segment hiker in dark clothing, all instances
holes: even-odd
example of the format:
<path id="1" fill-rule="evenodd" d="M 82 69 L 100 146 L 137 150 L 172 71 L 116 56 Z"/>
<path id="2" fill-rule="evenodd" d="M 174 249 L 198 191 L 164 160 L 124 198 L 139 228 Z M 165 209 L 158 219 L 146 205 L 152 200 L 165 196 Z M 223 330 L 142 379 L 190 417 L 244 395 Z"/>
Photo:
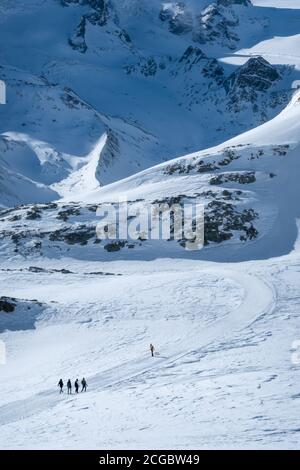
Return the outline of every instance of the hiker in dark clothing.
<path id="1" fill-rule="evenodd" d="M 79 387 L 79 381 L 77 378 L 74 384 L 75 388 L 75 393 L 77 393 L 78 395 Z"/>
<path id="2" fill-rule="evenodd" d="M 63 391 L 64 384 L 62 379 L 60 379 L 59 383 L 58 381 L 58 385 L 60 388 L 60 394 L 64 392 Z"/>
<path id="3" fill-rule="evenodd" d="M 68 394 L 72 394 L 72 386 L 71 381 L 72 380 L 68 379 L 67 386 Z"/>
<path id="4" fill-rule="evenodd" d="M 152 343 L 150 345 L 151 356 L 154 357 L 154 351 L 155 349 Z"/>
<path id="5" fill-rule="evenodd" d="M 84 377 L 81 382 L 82 387 L 81 392 L 84 392 L 82 391 L 86 392 L 87 387 L 87 383 Z"/>

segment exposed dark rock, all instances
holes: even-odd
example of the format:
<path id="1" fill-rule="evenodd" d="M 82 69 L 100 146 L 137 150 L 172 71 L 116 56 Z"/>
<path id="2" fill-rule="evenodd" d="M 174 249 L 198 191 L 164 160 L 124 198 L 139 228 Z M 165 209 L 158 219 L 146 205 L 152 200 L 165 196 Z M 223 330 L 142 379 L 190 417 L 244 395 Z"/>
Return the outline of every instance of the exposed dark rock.
<path id="1" fill-rule="evenodd" d="M 42 273 L 49 272 L 46 269 L 38 267 L 37 267 L 32 266 L 28 268 L 29 273 L 30 272 L 37 273 Z"/>
<path id="2" fill-rule="evenodd" d="M 64 269 L 46 269 L 39 267 L 34 266 L 30 266 L 28 269 L 29 272 L 36 273 L 56 273 L 69 274 L 73 274 L 73 272 L 63 268 Z"/>
<path id="3" fill-rule="evenodd" d="M 126 43 L 131 44 L 131 38 L 127 31 L 126 31 L 124 29 L 120 30 L 117 34 L 118 36 L 121 40 L 121 41 Z"/>
<path id="4" fill-rule="evenodd" d="M 58 207 L 57 203 L 50 202 L 52 203 L 48 203 L 43 205 L 39 205 L 39 208 L 42 210 L 53 210 L 57 208 Z"/>
<path id="5" fill-rule="evenodd" d="M 210 184 L 213 185 L 221 185 L 225 183 L 232 182 L 234 182 L 240 184 L 250 184 L 255 182 L 256 180 L 255 172 L 234 172 L 236 173 L 231 173 L 219 174 L 215 176 L 210 180 Z"/>
<path id="6" fill-rule="evenodd" d="M 228 13 L 228 6 L 226 7 L 219 3 L 219 4 L 212 3 L 199 14 L 197 18 L 198 23 L 198 27 L 193 33 L 193 40 L 201 44 L 218 42 L 218 43 L 231 49 L 236 49 L 239 39 L 235 29 L 239 24 L 239 18 L 232 9 Z"/>
<path id="7" fill-rule="evenodd" d="M 281 79 L 281 76 L 276 67 L 272 65 L 262 57 L 258 57 L 250 58 L 245 64 L 238 68 L 239 69 L 229 76 L 225 83 L 225 87 L 228 93 L 234 93 L 238 90 L 247 89 L 254 91 L 261 92 L 268 90 L 273 84 Z"/>
<path id="8" fill-rule="evenodd" d="M 115 28 L 113 34 L 119 38 L 124 43 L 129 44 L 131 43 L 131 39 L 127 31 L 119 28 L 119 21 L 115 11 L 114 12 L 113 6 L 109 1 L 105 0 L 60 0 L 64 6 L 71 4 L 86 5 L 90 7 L 90 11 L 83 15 L 72 36 L 69 40 L 69 43 L 73 49 L 83 53 L 87 51 L 88 47 L 86 41 L 86 32 L 87 24 L 89 23 L 94 26 L 105 27 L 110 19 Z"/>
<path id="9" fill-rule="evenodd" d="M 225 202 L 217 201 L 213 201 L 208 204 L 205 214 L 204 237 L 205 241 L 205 245 L 207 245 L 211 242 L 218 243 L 231 239 L 235 231 L 241 231 L 244 233 L 239 237 L 243 237 L 245 240 L 257 237 L 258 231 L 253 227 L 252 222 L 258 218 L 258 214 L 252 209 L 246 209 L 241 212 L 237 211 L 233 204 Z"/>
<path id="10" fill-rule="evenodd" d="M 83 16 L 80 21 L 75 30 L 71 38 L 69 38 L 69 43 L 72 48 L 82 53 L 85 53 L 87 49 L 87 45 L 85 41 L 86 23 L 86 17 Z"/>
<path id="11" fill-rule="evenodd" d="M 98 271 L 100 272 L 96 271 L 98 272 L 93 272 L 85 273 L 85 274 L 89 275 L 93 275 L 110 276 L 122 276 L 122 274 L 118 273 L 114 273 L 106 272 Z"/>
<path id="12" fill-rule="evenodd" d="M 206 77 L 214 80 L 219 84 L 223 81 L 224 71 L 223 67 L 221 66 L 215 58 L 211 58 L 206 55 L 199 47 L 193 46 L 189 46 L 179 60 L 175 71 L 172 72 L 172 75 L 177 75 L 180 69 L 177 67 L 183 67 L 184 72 L 186 73 L 190 71 L 195 67 Z"/>
<path id="13" fill-rule="evenodd" d="M 96 231 L 95 227 L 91 227 L 83 225 L 75 228 L 71 227 L 67 227 L 53 232 L 49 235 L 49 241 L 63 241 L 70 245 L 80 244 L 81 245 L 87 245 L 88 241 L 96 236 Z"/>
<path id="14" fill-rule="evenodd" d="M 79 23 L 76 28 L 72 36 L 69 40 L 69 43 L 73 49 L 78 51 L 82 53 L 85 53 L 87 49 L 87 46 L 85 38 L 87 22 L 94 26 L 98 26 L 102 27 L 106 25 L 110 16 L 114 22 L 117 23 L 117 19 L 114 13 L 111 9 L 111 5 L 105 0 L 61 0 L 61 3 L 65 6 L 69 4 L 73 4 L 84 5 L 90 6 L 91 10 L 87 13 L 82 16 Z M 121 30 L 118 33 L 120 38 L 125 42 L 130 42 L 130 37 L 125 31 Z"/>
<path id="15" fill-rule="evenodd" d="M 231 162 L 240 158 L 240 156 L 236 154 L 236 153 L 233 149 L 229 148 L 226 148 L 224 151 L 223 155 L 224 155 L 223 159 L 220 161 L 218 163 L 219 166 L 226 166 L 230 164 Z"/>
<path id="16" fill-rule="evenodd" d="M 152 57 L 151 57 L 147 59 L 146 63 L 142 64 L 141 67 L 141 73 L 145 76 L 153 76 L 156 74 L 157 70 L 157 64 L 154 58 Z"/>
<path id="17" fill-rule="evenodd" d="M 272 148 L 274 154 L 278 156 L 286 156 L 287 154 L 288 149 L 289 151 L 290 145 L 288 144 L 284 144 L 286 145 L 279 145 L 275 147 Z"/>
<path id="18" fill-rule="evenodd" d="M 93 11 L 94 9 L 94 12 L 99 14 L 99 19 L 101 19 L 102 25 L 106 24 L 108 13 L 107 14 L 108 9 L 107 2 L 106 0 L 61 0 L 61 4 L 64 6 L 68 6 L 69 4 L 86 5 L 90 6 Z"/>
<path id="19" fill-rule="evenodd" d="M 70 208 L 63 210 L 59 212 L 56 218 L 62 220 L 66 222 L 70 216 L 79 216 L 81 213 L 79 208 L 75 207 L 70 207 Z"/>
<path id="20" fill-rule="evenodd" d="M 7 313 L 11 313 L 15 311 L 16 305 L 12 300 L 5 297 L 0 297 L 0 311 Z"/>
<path id="21" fill-rule="evenodd" d="M 179 1 L 172 5 L 166 3 L 162 8 L 159 15 L 161 21 L 168 23 L 169 30 L 172 34 L 179 35 L 187 34 L 193 30 L 193 18 L 192 13 L 187 7 L 184 2 Z"/>
<path id="22" fill-rule="evenodd" d="M 182 174 L 188 174 L 193 171 L 200 173 L 208 173 L 213 172 L 225 166 L 229 165 L 232 161 L 236 160 L 240 157 L 233 149 L 229 148 L 225 149 L 220 160 L 215 159 L 211 161 L 207 158 L 203 159 L 201 157 L 197 159 L 192 163 L 181 162 L 177 162 L 169 165 L 164 169 L 164 174 L 171 175 L 175 173 Z"/>
<path id="23" fill-rule="evenodd" d="M 41 209 L 36 206 L 32 206 L 30 210 L 27 212 L 26 217 L 27 220 L 31 220 L 40 219 L 41 217 Z"/>
<path id="24" fill-rule="evenodd" d="M 96 171 L 96 176 L 101 183 L 101 176 L 103 168 L 108 168 L 112 165 L 114 160 L 120 156 L 120 145 L 118 137 L 115 132 L 110 129 L 107 129 L 107 137 L 105 145 L 101 153 L 101 158 L 99 158 L 99 162 Z"/>
<path id="25" fill-rule="evenodd" d="M 194 65 L 199 63 L 201 60 L 206 59 L 208 58 L 206 54 L 199 48 L 197 47 L 189 46 L 185 51 L 181 58 L 179 59 L 179 63 L 183 63 L 186 64 L 186 70 L 190 70 Z"/>
<path id="26" fill-rule="evenodd" d="M 177 35 L 184 35 L 192 32 L 193 41 L 203 44 L 217 42 L 222 45 L 230 48 L 235 49 L 239 40 L 238 36 L 235 29 L 239 24 L 239 19 L 232 7 L 236 5 L 245 6 L 251 6 L 250 0 L 216 0 L 216 2 L 212 2 L 196 17 L 197 25 L 194 25 L 194 13 L 192 8 L 190 8 L 188 3 L 183 1 L 165 3 L 162 8 L 159 15 L 160 19 L 167 24 L 170 32 Z"/>
<path id="27" fill-rule="evenodd" d="M 252 108 L 253 114 L 260 114 L 260 121 L 264 122 L 268 120 L 268 114 L 265 109 L 277 108 L 287 103 L 290 98 L 290 91 L 279 90 L 276 86 L 282 80 L 281 69 L 284 72 L 288 68 L 277 67 L 270 64 L 262 57 L 256 57 L 250 59 L 233 73 L 224 81 L 224 85 L 227 95 L 227 109 L 231 112 L 238 113 Z M 259 96 L 263 98 L 259 102 Z"/>
<path id="28" fill-rule="evenodd" d="M 118 240 L 117 241 L 113 241 L 109 243 L 104 246 L 104 249 L 109 252 L 114 252 L 119 251 L 126 246 L 127 242 L 128 241 Z"/>
<path id="29" fill-rule="evenodd" d="M 71 109 L 89 109 L 88 105 L 86 103 L 79 99 L 79 98 L 73 90 L 65 86 L 64 91 L 65 92 L 61 97 L 61 98 L 65 105 Z"/>
<path id="30" fill-rule="evenodd" d="M 9 218 L 9 221 L 13 222 L 18 221 L 22 219 L 22 216 L 20 215 L 14 215 L 13 217 Z"/>
<path id="31" fill-rule="evenodd" d="M 99 206 L 97 205 L 88 205 L 87 208 L 90 212 L 96 212 Z"/>
<path id="32" fill-rule="evenodd" d="M 127 74 L 137 73 L 139 72 L 140 73 L 146 77 L 151 77 L 155 75 L 156 75 L 158 69 L 158 65 L 154 57 L 150 57 L 146 58 L 141 57 L 136 64 L 134 64 L 126 65 L 124 68 Z"/>

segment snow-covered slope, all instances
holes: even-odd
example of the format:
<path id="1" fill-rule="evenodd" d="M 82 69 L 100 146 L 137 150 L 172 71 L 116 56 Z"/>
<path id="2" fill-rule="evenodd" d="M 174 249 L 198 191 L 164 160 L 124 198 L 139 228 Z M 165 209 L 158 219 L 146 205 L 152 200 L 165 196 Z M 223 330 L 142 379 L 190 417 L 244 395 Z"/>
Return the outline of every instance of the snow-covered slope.
<path id="1" fill-rule="evenodd" d="M 99 153 L 105 144 L 105 137 L 101 140 L 91 154 L 89 164 L 74 173 L 67 180 L 52 186 L 56 191 L 65 192 L 65 200 L 49 205 L 24 206 L 2 211 L 2 225 L 1 234 L 4 241 L 0 252 L 3 258 L 13 252 L 15 256 L 38 257 L 45 255 L 53 257 L 65 255 L 82 259 L 150 258 L 176 256 L 218 260 L 223 261 L 233 260 L 237 261 L 277 256 L 290 253 L 297 237 L 296 221 L 299 216 L 300 140 L 300 95 L 298 91 L 285 110 L 272 120 L 221 145 L 166 162 L 112 184 L 99 188 L 94 177 L 94 190 L 90 191 Z M 187 255 L 185 251 L 186 241 L 183 237 L 178 241 L 153 240 L 150 232 L 145 239 L 143 229 L 139 226 L 139 212 L 150 204 L 166 204 L 204 204 L 204 249 Z M 136 224 L 137 239 L 98 240 L 96 230 L 99 220 L 96 209 L 109 202 L 119 211 L 118 203 L 125 200 L 130 202 L 126 220 Z"/>
<path id="2" fill-rule="evenodd" d="M 7 207 L 0 208 L 0 449 L 229 449 L 299 449 L 299 425 L 297 411 L 299 399 L 299 288 L 300 254 L 299 224 L 300 136 L 300 93 L 295 90 L 299 76 L 298 40 L 300 11 L 296 0 L 187 0 L 183 2 L 152 0 L 26 0 L 1 0 L 0 5 L 0 41 L 8 46 L 0 49 L 0 78 L 8 83 L 8 104 L 0 107 L 0 203 Z M 108 240 L 96 237 L 97 207 L 127 199 L 133 212 L 150 203 L 200 203 L 205 205 L 205 244 L 202 250 L 186 251 L 186 240 L 150 240 L 138 226 L 136 240 Z M 84 377 L 88 380 L 88 393 L 58 395 L 57 381 Z M 137 217 L 131 213 L 126 220 L 135 225 Z M 149 343 L 155 345 L 155 357 L 150 356 Z"/>
<path id="3" fill-rule="evenodd" d="M 292 248 L 296 238 L 296 219 L 299 214 L 298 210 L 300 167 L 300 94 L 296 93 L 287 108 L 274 119 L 219 146 L 179 158 L 151 168 L 123 180 L 78 197 L 72 195 L 72 200 L 96 205 L 105 202 L 131 201 L 133 205 L 138 207 L 150 202 L 204 203 L 206 213 L 205 242 L 207 248 L 214 247 L 218 244 L 226 246 L 226 256 L 222 250 L 210 250 L 204 249 L 200 256 L 241 259 L 242 258 L 265 257 L 288 253 Z M 153 250 L 151 242 L 148 249 Z"/>
<path id="4" fill-rule="evenodd" d="M 130 449 L 135 448 L 174 449 L 232 448 L 295 449 L 299 447 L 298 417 L 295 413 L 299 399 L 298 365 L 290 359 L 298 354 L 293 348 L 299 322 L 299 252 L 294 252 L 289 257 L 237 264 L 223 264 L 181 260 L 158 260 L 154 262 L 76 262 L 70 259 L 50 260 L 39 258 L 34 265 L 31 261 L 1 263 L 0 279 L 7 295 L 22 299 L 36 297 L 43 303 L 43 309 L 38 311 L 32 329 L 32 317 L 26 306 L 20 302 L 18 312 L 24 320 L 17 331 L 6 331 L 0 335 L 7 348 L 7 365 L 1 365 L 0 418 L 0 446 L 4 449 Z M 87 393 L 58 396 L 57 382 L 60 378 L 73 380 L 86 376 L 88 385 Z M 155 357 L 151 358 L 148 348 L 151 341 L 156 347 Z M 10 316 L 10 325 L 16 324 L 13 312 Z"/>
<path id="5" fill-rule="evenodd" d="M 7 83 L 7 104 L 0 107 L 0 134 L 8 134 L 12 143 L 15 139 L 19 155 L 24 148 L 23 160 L 28 160 L 28 145 L 42 163 L 29 159 L 23 173 L 10 155 L 9 168 L 24 177 L 34 173 L 34 183 L 55 184 L 61 195 L 70 194 L 81 167 L 87 164 L 86 174 L 90 165 L 90 155 L 105 132 L 108 138 L 91 180 L 90 189 L 94 189 L 95 177 L 100 185 L 111 183 L 162 161 L 222 142 L 275 116 L 290 100 L 293 85 L 299 77 L 293 51 L 289 59 L 279 60 L 273 66 L 249 53 L 249 62 L 240 66 L 224 64 L 221 60 L 231 51 L 244 49 L 282 33 L 282 22 L 272 9 L 252 5 L 248 0 L 220 0 L 214 3 L 207 1 L 166 2 L 126 1 L 29 0 L 25 6 L 22 0 L 6 1 L 0 5 L 1 17 L 0 42 L 6 46 L 0 52 L 0 78 Z M 9 205 L 18 202 L 34 202 L 38 197 L 22 199 L 21 194 L 15 199 L 0 198 L 0 204 Z M 286 21 L 293 24 L 289 34 L 295 34 L 298 14 L 285 11 Z M 6 187 L 12 191 L 13 183 L 7 180 Z M 20 148 L 19 141 L 26 144 Z"/>

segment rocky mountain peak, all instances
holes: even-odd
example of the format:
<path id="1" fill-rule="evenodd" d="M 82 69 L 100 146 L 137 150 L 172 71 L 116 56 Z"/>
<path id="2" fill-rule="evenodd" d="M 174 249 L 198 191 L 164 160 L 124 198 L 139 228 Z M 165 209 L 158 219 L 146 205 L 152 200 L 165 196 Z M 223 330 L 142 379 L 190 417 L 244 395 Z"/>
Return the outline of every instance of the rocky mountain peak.
<path id="1" fill-rule="evenodd" d="M 221 3 L 212 3 L 203 10 L 201 12 L 197 17 L 197 25 L 194 31 L 193 36 L 194 41 L 198 42 L 201 44 L 210 43 L 214 43 L 216 42 L 223 46 L 231 49 L 235 49 L 239 40 L 239 37 L 236 31 L 236 27 L 239 25 L 240 21 L 239 17 L 233 9 L 228 7 L 233 5 L 231 3 L 226 6 Z"/>
<path id="2" fill-rule="evenodd" d="M 258 57 L 251 58 L 242 66 L 228 78 L 227 83 L 227 89 L 239 88 L 242 89 L 247 87 L 258 91 L 265 91 L 269 89 L 273 84 L 281 79 L 281 76 L 277 68 L 269 63 L 269 62 L 259 55 Z"/>
<path id="3" fill-rule="evenodd" d="M 180 2 L 169 3 L 163 4 L 159 16 L 162 22 L 168 22 L 169 29 L 171 33 L 179 35 L 185 34 L 193 30 L 193 17 L 191 12 L 188 8 L 185 2 L 180 1 Z"/>

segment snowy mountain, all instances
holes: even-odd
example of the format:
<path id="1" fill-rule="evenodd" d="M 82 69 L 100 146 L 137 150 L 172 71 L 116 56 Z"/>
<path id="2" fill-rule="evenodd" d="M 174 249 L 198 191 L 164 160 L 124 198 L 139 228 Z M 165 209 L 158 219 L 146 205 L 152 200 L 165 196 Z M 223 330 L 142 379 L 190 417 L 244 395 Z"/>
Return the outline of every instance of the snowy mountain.
<path id="1" fill-rule="evenodd" d="M 16 173 L 15 178 L 30 178 L 33 186 L 46 185 L 44 197 L 40 198 L 40 189 L 28 199 L 14 189 L 13 180 L 8 179 L 0 194 L 11 193 L 10 199 L 2 194 L 0 201 L 1 205 L 42 201 L 72 192 L 77 172 L 84 166 L 90 167 L 90 156 L 100 139 L 107 135 L 106 143 L 98 157 L 90 189 L 96 184 L 104 185 L 128 176 L 162 161 L 222 142 L 273 117 L 287 105 L 292 95 L 292 85 L 299 76 L 292 60 L 289 64 L 271 64 L 259 55 L 238 66 L 222 62 L 222 56 L 242 47 L 251 47 L 255 38 L 267 39 L 281 28 L 280 17 L 271 9 L 257 7 L 247 1 L 187 2 L 138 1 L 116 2 L 112 1 L 30 0 L 24 10 L 24 1 L 2 1 L 0 41 L 7 46 L 0 53 L 0 78 L 6 82 L 8 105 L 0 108 L 0 132 L 4 140 L 9 136 L 11 148 L 15 144 L 19 155 L 23 147 L 25 160 L 29 151 L 34 153 L 26 169 L 21 169 L 9 156 L 9 171 Z M 7 171 L 7 155 L 1 150 L 0 161 L 2 172 Z M 286 11 L 286 20 L 293 18 L 291 34 L 294 28 L 295 15 L 293 11 Z M 16 41 L 15 30 L 22 31 L 22 41 Z"/>
<path id="2" fill-rule="evenodd" d="M 213 148 L 198 152 L 158 165 L 125 179 L 98 189 L 96 180 L 93 191 L 83 191 L 91 185 L 99 151 L 97 147 L 90 164 L 72 175 L 73 180 L 68 186 L 74 185 L 74 190 L 61 202 L 48 205 L 23 206 L 2 211 L 2 237 L 5 242 L 1 251 L 6 257 L 7 251 L 36 257 L 45 256 L 59 256 L 86 257 L 100 260 L 115 256 L 114 252 L 120 252 L 117 257 L 154 257 L 185 256 L 185 239 L 175 242 L 150 240 L 142 240 L 142 235 L 136 242 L 97 240 L 96 227 L 99 220 L 95 209 L 108 202 L 117 205 L 119 200 L 127 200 L 131 204 L 127 214 L 128 220 L 136 218 L 137 226 L 141 209 L 148 204 L 176 204 L 192 203 L 203 204 L 205 208 L 204 250 L 195 253 L 193 257 L 218 260 L 238 260 L 263 258 L 288 254 L 293 247 L 297 236 L 296 219 L 299 214 L 297 203 L 298 199 L 300 132 L 300 94 L 297 92 L 285 110 L 272 120 L 256 128 Z M 98 144 L 103 148 L 105 140 Z M 55 188 L 62 190 L 58 184 Z"/>
<path id="3" fill-rule="evenodd" d="M 0 449 L 299 449 L 299 425 L 296 411 L 299 398 L 299 277 L 300 267 L 299 218 L 300 142 L 300 0 L 26 0 L 1 0 L 0 9 L 0 76 L 7 88 L 7 104 L 0 106 Z M 202 249 L 190 250 L 190 239 L 184 235 L 179 239 L 155 237 L 139 223 L 139 215 L 146 207 L 184 205 L 204 207 L 204 241 Z M 115 207 L 117 220 L 132 226 L 135 238 L 105 237 L 114 232 L 108 222 L 99 236 L 99 211 Z M 59 394 L 58 381 L 87 378 L 87 393 Z M 150 355 L 149 344 L 155 345 L 154 357 Z M 119 201 L 128 203 L 127 214 Z"/>

